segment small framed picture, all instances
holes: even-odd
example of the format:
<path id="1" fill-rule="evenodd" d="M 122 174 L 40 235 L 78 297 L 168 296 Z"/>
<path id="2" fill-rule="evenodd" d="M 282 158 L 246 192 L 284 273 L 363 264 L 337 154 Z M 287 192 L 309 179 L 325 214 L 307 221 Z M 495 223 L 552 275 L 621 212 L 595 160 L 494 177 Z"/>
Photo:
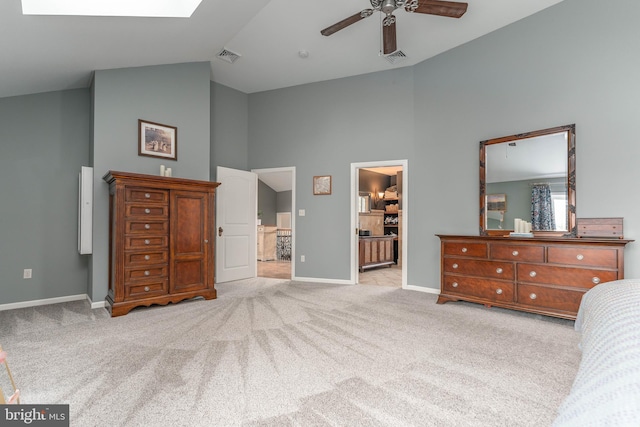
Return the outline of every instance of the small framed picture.
<path id="1" fill-rule="evenodd" d="M 177 160 L 177 127 L 156 123 L 139 119 L 138 152 L 139 156 L 146 156 L 163 158 L 173 160 Z"/>
<path id="2" fill-rule="evenodd" d="M 330 195 L 332 191 L 331 177 L 329 174 L 324 176 L 313 176 L 313 195 Z"/>
<path id="3" fill-rule="evenodd" d="M 490 194 L 486 196 L 486 205 L 488 211 L 503 211 L 503 212 L 507 210 L 506 199 L 506 194 Z"/>

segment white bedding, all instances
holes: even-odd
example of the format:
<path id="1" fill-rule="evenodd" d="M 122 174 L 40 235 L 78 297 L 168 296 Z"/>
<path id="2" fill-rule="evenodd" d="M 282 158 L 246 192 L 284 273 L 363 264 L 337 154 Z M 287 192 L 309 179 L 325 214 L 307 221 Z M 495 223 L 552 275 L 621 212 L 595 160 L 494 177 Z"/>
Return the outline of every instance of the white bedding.
<path id="1" fill-rule="evenodd" d="M 580 306 L 575 325 L 576 330 L 582 333 L 580 346 L 583 353 L 579 369 L 570 393 L 559 409 L 559 414 L 553 425 L 554 427 L 567 426 L 583 427 L 588 426 L 640 427 L 640 280 L 619 280 L 596 286 L 584 295 Z"/>

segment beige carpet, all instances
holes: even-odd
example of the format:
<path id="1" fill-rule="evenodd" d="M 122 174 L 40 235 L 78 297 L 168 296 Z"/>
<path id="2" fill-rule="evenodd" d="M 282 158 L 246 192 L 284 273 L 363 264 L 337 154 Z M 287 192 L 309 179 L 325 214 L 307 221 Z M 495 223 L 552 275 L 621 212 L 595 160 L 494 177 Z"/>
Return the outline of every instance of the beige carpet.
<path id="1" fill-rule="evenodd" d="M 463 303 L 435 304 L 435 295 L 378 286 L 351 286 L 291 283 L 274 279 L 257 279 L 218 285 L 218 300 L 195 300 L 162 307 L 136 309 L 126 316 L 108 319 L 104 310 L 89 310 L 85 301 L 0 312 L 0 342 L 9 355 L 13 372 L 25 403 L 69 403 L 73 426 L 537 426 L 549 426 L 563 398 L 569 391 L 579 362 L 578 337 L 572 322 Z"/>

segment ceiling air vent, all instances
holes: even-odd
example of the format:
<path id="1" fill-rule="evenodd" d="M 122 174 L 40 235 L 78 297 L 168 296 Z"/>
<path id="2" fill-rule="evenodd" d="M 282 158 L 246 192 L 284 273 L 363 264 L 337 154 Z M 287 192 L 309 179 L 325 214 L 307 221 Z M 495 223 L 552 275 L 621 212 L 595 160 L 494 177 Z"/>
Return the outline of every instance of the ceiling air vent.
<path id="1" fill-rule="evenodd" d="M 241 55 L 231 51 L 225 48 L 220 51 L 216 56 L 216 57 L 232 64 L 238 59 L 239 59 Z"/>
<path id="2" fill-rule="evenodd" d="M 385 55 L 385 58 L 389 63 L 394 64 L 398 63 L 406 59 L 407 55 L 403 52 L 400 50 L 398 50 L 388 55 Z"/>

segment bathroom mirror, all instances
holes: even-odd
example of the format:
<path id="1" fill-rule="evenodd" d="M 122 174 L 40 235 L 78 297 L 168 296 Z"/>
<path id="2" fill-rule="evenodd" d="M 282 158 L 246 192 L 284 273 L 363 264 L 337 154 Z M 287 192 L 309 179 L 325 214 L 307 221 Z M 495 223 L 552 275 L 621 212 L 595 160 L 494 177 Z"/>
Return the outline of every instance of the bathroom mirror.
<path id="1" fill-rule="evenodd" d="M 537 236 L 545 235 L 575 237 L 576 229 L 575 125 L 573 124 L 492 139 L 480 142 L 480 235 L 506 235 L 516 230 L 516 218 L 531 224 L 531 232 Z"/>

